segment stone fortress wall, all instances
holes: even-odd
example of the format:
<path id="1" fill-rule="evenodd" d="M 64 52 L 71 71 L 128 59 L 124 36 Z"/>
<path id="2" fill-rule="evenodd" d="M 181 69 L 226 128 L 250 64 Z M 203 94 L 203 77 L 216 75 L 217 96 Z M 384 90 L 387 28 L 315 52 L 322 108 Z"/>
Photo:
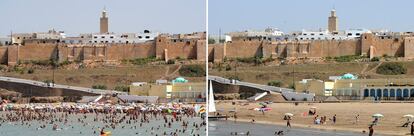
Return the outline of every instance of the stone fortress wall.
<path id="1" fill-rule="evenodd" d="M 205 49 L 206 43 L 204 39 L 195 39 L 175 40 L 165 37 L 159 36 L 156 40 L 143 43 L 129 44 L 98 44 L 80 45 L 57 43 L 47 43 L 37 42 L 27 43 L 21 46 L 13 45 L 15 46 L 0 46 L 0 64 L 15 65 L 17 62 L 22 61 L 20 62 L 35 60 L 50 60 L 52 59 L 60 61 L 77 61 L 82 62 L 103 61 L 120 61 L 125 59 L 129 59 L 153 57 L 166 60 L 179 58 L 188 59 L 192 59 L 200 61 L 205 61 Z"/>
<path id="2" fill-rule="evenodd" d="M 263 40 L 260 38 L 242 38 L 223 44 L 210 44 L 208 47 L 208 61 L 222 61 L 225 57 L 228 58 L 266 57 L 281 58 L 313 58 L 334 57 L 350 55 L 363 55 L 371 58 L 385 55 L 389 56 L 402 57 L 408 59 L 414 58 L 414 37 L 408 36 L 400 36 L 396 37 L 392 36 L 378 36 L 369 33 L 361 35 L 361 38 L 352 40 L 324 40 L 302 41 L 275 41 Z"/>

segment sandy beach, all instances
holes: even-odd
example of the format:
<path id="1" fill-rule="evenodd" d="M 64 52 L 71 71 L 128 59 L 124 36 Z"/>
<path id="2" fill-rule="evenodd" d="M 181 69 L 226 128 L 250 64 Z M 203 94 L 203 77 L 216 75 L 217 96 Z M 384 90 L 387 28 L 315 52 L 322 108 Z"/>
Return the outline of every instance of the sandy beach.
<path id="1" fill-rule="evenodd" d="M 408 114 L 414 114 L 413 103 L 334 103 L 299 103 L 297 106 L 293 103 L 274 103 L 266 105 L 273 110 L 266 111 L 264 116 L 262 112 L 253 110 L 252 109 L 261 107 L 258 103 L 248 103 L 248 105 L 238 101 L 234 106 L 230 101 L 217 101 L 216 106 L 218 110 L 221 114 L 226 114 L 232 117 L 234 113 L 229 113 L 228 111 L 236 109 L 237 113 L 237 121 L 251 122 L 252 118 L 257 123 L 282 125 L 286 125 L 286 121 L 283 118 L 285 113 L 293 113 L 294 115 L 291 121 L 293 127 L 319 129 L 333 131 L 338 130 L 359 132 L 368 131 L 368 125 L 374 120 L 371 116 L 377 112 L 385 116 L 379 119 L 378 125 L 374 126 L 375 132 L 374 134 L 395 135 L 408 135 L 410 130 L 410 126 L 406 127 L 401 127 L 407 119 L 402 116 Z M 315 116 L 306 115 L 311 107 L 316 107 L 317 111 L 316 115 L 322 116 L 326 116 L 327 118 L 326 124 L 320 125 L 316 125 L 313 121 Z M 336 114 L 337 116 L 337 120 L 335 124 L 330 119 Z M 359 113 L 359 118 L 356 124 L 356 117 Z M 229 120 L 234 120 L 234 118 L 230 118 Z"/>

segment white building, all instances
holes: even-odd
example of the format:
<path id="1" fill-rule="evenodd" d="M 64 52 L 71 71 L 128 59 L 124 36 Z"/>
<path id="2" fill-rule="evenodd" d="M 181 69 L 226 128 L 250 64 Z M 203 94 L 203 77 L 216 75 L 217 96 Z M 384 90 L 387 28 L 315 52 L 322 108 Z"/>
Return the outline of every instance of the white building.
<path id="1" fill-rule="evenodd" d="M 66 38 L 66 33 L 65 35 L 64 31 L 56 31 L 53 29 L 51 30 L 50 30 L 47 32 L 40 32 L 34 33 L 35 40 L 36 39 L 61 39 Z"/>
<path id="2" fill-rule="evenodd" d="M 127 43 L 125 44 L 132 43 L 140 43 L 153 40 L 158 36 L 158 33 L 151 33 L 147 30 L 143 32 L 145 33 L 126 33 L 119 35 L 113 34 L 115 33 L 99 34 L 92 34 L 92 36 L 89 42 L 90 43 Z"/>
<path id="3" fill-rule="evenodd" d="M 292 33 L 292 37 L 296 40 L 347 40 L 351 39 L 360 38 L 362 34 L 367 33 L 373 33 L 369 30 L 365 29 L 350 29 L 340 32 L 334 34 L 329 32 L 328 30 L 312 31 L 308 31 L 304 30 L 300 32 Z"/>
<path id="4" fill-rule="evenodd" d="M 0 37 L 0 45 L 2 45 L 2 46 L 11 44 L 11 39 L 6 37 Z"/>
<path id="5" fill-rule="evenodd" d="M 369 30 L 367 29 L 347 29 L 349 30 L 345 30 L 345 33 L 348 38 L 360 38 L 362 34 L 367 33 L 373 33 Z"/>
<path id="6" fill-rule="evenodd" d="M 132 43 L 140 43 L 153 40 L 158 36 L 158 33 L 151 33 L 150 31 L 146 30 L 142 33 L 126 33 L 120 34 L 110 33 L 82 34 L 81 33 L 79 37 L 68 37 L 62 40 L 64 43 L 73 44 L 80 44 L 85 43 L 96 44 L 101 43 L 114 44 L 121 43 L 125 44 Z"/>

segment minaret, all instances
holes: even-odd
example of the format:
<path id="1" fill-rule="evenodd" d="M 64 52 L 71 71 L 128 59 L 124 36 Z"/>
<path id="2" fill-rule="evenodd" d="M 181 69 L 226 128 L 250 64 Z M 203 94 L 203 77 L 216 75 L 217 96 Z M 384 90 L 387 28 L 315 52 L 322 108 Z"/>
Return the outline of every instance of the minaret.
<path id="1" fill-rule="evenodd" d="M 108 19 L 106 15 L 106 8 L 104 8 L 102 12 L 102 15 L 100 19 L 100 31 L 101 35 L 103 33 L 108 33 Z"/>
<path id="2" fill-rule="evenodd" d="M 331 15 L 328 19 L 328 31 L 332 33 L 333 32 L 337 32 L 338 30 L 338 20 L 336 14 L 336 10 L 334 9 L 331 10 Z"/>

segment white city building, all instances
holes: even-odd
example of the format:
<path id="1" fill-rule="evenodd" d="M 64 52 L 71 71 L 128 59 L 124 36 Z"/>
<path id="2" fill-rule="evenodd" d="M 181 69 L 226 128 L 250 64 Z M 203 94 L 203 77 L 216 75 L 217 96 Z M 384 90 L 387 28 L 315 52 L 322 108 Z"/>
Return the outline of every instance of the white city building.
<path id="1" fill-rule="evenodd" d="M 115 33 L 103 34 L 93 34 L 91 40 L 90 39 L 89 43 L 127 43 L 125 44 L 132 43 L 140 43 L 153 40 L 158 36 L 158 33 L 151 33 L 148 31 L 143 32 L 145 33 L 126 33 L 119 35 L 113 34 Z"/>
<path id="2" fill-rule="evenodd" d="M 339 33 L 332 33 L 327 30 L 313 31 L 309 31 L 303 30 L 300 32 L 292 33 L 291 36 L 296 40 L 348 40 L 358 38 L 360 38 L 362 34 L 367 33 L 372 33 L 370 30 L 366 29 L 348 29 L 348 30 L 337 32 Z"/>

